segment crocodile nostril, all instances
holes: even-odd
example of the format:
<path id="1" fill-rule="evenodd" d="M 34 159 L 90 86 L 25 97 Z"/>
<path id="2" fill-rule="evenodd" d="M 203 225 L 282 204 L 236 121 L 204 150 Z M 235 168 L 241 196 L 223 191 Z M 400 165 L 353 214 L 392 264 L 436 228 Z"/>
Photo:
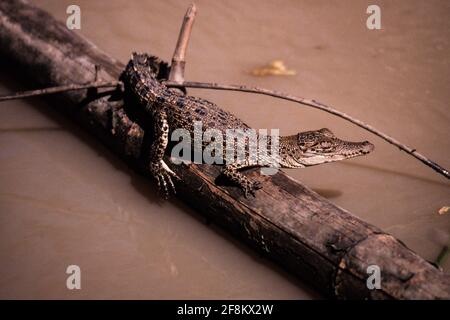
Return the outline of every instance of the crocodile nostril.
<path id="1" fill-rule="evenodd" d="M 371 143 L 367 141 L 364 141 L 363 144 L 364 147 L 366 152 L 370 152 L 374 150 L 374 145 Z"/>

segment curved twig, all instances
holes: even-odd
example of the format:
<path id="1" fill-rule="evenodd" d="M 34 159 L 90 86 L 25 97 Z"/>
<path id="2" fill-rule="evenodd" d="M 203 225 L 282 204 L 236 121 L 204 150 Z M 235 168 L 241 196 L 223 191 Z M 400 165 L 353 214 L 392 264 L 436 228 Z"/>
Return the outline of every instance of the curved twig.
<path id="1" fill-rule="evenodd" d="M 116 87 L 122 83 L 119 81 L 103 82 L 99 82 L 95 81 L 93 82 L 79 85 L 77 84 L 71 84 L 62 86 L 52 87 L 41 89 L 27 91 L 17 92 L 11 95 L 0 96 L 0 102 L 3 101 L 19 99 L 37 96 L 46 95 L 65 92 L 70 91 L 81 90 L 95 88 L 99 88 Z"/>
<path id="2" fill-rule="evenodd" d="M 394 138 L 359 120 L 354 118 L 347 114 L 322 103 L 312 99 L 308 99 L 267 89 L 255 87 L 250 87 L 242 85 L 229 85 L 214 83 L 190 82 L 177 83 L 175 82 L 165 82 L 165 85 L 171 87 L 185 87 L 206 89 L 225 90 L 253 93 L 266 95 L 294 102 L 318 109 L 330 113 L 346 120 L 374 134 L 399 148 L 420 161 L 448 179 L 450 179 L 450 175 L 449 171 L 428 158 L 407 145 L 401 143 Z"/>
<path id="3" fill-rule="evenodd" d="M 240 85 L 228 85 L 216 83 L 193 82 L 187 81 L 180 83 L 168 81 L 163 83 L 169 87 L 184 87 L 205 89 L 224 90 L 253 93 L 266 95 L 298 103 L 324 111 L 344 119 L 374 134 L 399 148 L 420 161 L 448 179 L 450 179 L 450 175 L 449 171 L 420 153 L 415 149 L 403 144 L 394 138 L 361 121 L 331 107 L 322 103 L 312 99 L 308 99 L 267 89 L 255 87 L 251 87 Z M 81 85 L 68 85 L 15 93 L 14 95 L 0 96 L 0 102 L 3 101 L 30 97 L 35 96 L 59 93 L 69 91 L 105 87 L 120 87 L 122 83 L 119 81 L 112 81 L 110 82 L 94 82 Z"/>

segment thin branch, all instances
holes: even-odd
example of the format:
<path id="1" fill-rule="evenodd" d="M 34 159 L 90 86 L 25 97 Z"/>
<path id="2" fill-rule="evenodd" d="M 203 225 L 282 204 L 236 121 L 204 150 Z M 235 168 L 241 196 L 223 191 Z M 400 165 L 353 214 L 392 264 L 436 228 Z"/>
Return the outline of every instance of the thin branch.
<path id="1" fill-rule="evenodd" d="M 81 90 L 95 88 L 100 88 L 117 87 L 121 83 L 120 81 L 102 82 L 97 82 L 96 81 L 80 85 L 76 84 L 72 84 L 61 86 L 47 88 L 27 91 L 18 92 L 11 95 L 0 96 L 0 102 L 3 101 L 19 99 L 37 96 L 53 94 L 70 91 Z"/>
<path id="2" fill-rule="evenodd" d="M 346 120 L 374 134 L 399 148 L 420 161 L 448 179 L 450 179 L 450 175 L 449 171 L 412 148 L 400 142 L 394 138 L 357 119 L 354 118 L 349 115 L 317 101 L 312 99 L 307 99 L 267 89 L 255 87 L 249 87 L 241 85 L 227 85 L 215 83 L 191 82 L 185 82 L 179 83 L 168 81 L 164 83 L 167 87 L 175 87 L 182 88 L 187 87 L 194 88 L 224 90 L 246 92 L 266 95 L 298 103 L 308 106 L 330 113 Z M 19 92 L 12 95 L 0 96 L 0 102 L 4 101 L 65 92 L 70 91 L 94 88 L 121 87 L 121 81 L 112 81 L 110 82 L 95 82 L 79 85 L 74 84 L 35 90 Z"/>
<path id="3" fill-rule="evenodd" d="M 185 58 L 187 46 L 189 41 L 192 28 L 196 14 L 197 10 L 195 4 L 191 4 L 187 10 L 183 20 L 175 50 L 173 55 L 170 74 L 169 75 L 169 80 L 174 82 L 181 83 L 184 81 Z"/>
<path id="4" fill-rule="evenodd" d="M 324 111 L 332 114 L 351 122 L 356 125 L 374 134 L 399 148 L 420 161 L 448 179 L 450 179 L 450 175 L 449 171 L 423 155 L 412 148 L 400 142 L 394 138 L 357 119 L 356 119 L 345 113 L 337 110 L 329 106 L 312 99 L 307 99 L 275 91 L 262 88 L 239 85 L 228 85 L 215 83 L 187 82 L 179 83 L 167 81 L 165 85 L 169 87 L 184 87 L 219 90 L 227 90 L 245 92 L 260 94 L 274 97 L 298 103 Z"/>

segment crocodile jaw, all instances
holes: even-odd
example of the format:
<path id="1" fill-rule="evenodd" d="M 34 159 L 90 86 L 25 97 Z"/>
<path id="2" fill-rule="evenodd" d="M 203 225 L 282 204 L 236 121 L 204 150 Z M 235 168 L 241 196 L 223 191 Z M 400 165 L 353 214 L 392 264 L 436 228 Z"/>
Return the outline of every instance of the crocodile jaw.
<path id="1" fill-rule="evenodd" d="M 301 132 L 296 135 L 280 137 L 280 147 L 281 163 L 282 167 L 291 168 L 299 168 L 337 161 L 343 160 L 367 154 L 374 150 L 374 145 L 367 141 L 359 142 L 352 142 L 343 140 L 338 138 L 327 128 L 323 128 L 319 130 Z"/>
<path id="2" fill-rule="evenodd" d="M 331 153 L 320 153 L 304 152 L 301 157 L 297 158 L 297 161 L 304 166 L 311 166 L 326 163 L 338 161 L 365 155 L 369 153 L 374 150 L 374 145 L 367 141 L 361 142 L 350 142 L 342 141 L 342 147 L 335 151 Z"/>

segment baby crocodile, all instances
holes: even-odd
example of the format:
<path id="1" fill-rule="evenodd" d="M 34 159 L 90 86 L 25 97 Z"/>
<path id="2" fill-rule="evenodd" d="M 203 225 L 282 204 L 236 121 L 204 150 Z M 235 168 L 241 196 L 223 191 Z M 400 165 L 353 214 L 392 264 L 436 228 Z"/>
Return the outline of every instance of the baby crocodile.
<path id="1" fill-rule="evenodd" d="M 167 64 L 156 57 L 145 54 L 133 53 L 131 58 L 120 78 L 124 84 L 125 96 L 144 108 L 151 117 L 154 127 L 154 137 L 149 154 L 149 171 L 155 178 L 162 193 L 167 197 L 171 188 L 174 193 L 175 189 L 172 179 L 177 176 L 163 160 L 169 141 L 169 133 L 178 128 L 187 129 L 193 136 L 194 128 L 194 121 L 201 121 L 203 131 L 212 128 L 219 130 L 224 136 L 227 129 L 239 129 L 243 131 L 251 129 L 245 123 L 232 114 L 222 109 L 215 104 L 206 100 L 184 94 L 178 90 L 170 89 L 163 84 L 162 80 L 167 79 L 169 68 Z M 367 154 L 373 150 L 374 146 L 367 141 L 361 142 L 350 142 L 338 139 L 329 129 L 324 128 L 319 130 L 303 132 L 289 136 L 280 136 L 279 141 L 279 147 L 278 166 L 282 168 L 299 168 L 346 159 Z M 234 184 L 240 187 L 246 197 L 250 194 L 254 195 L 255 191 L 261 187 L 259 183 L 251 181 L 238 171 L 249 167 L 262 166 L 263 160 L 267 162 L 267 156 L 262 160 L 259 154 L 254 159 L 246 151 L 244 160 L 226 163 L 225 152 L 223 156 L 224 164 L 222 174 Z"/>

